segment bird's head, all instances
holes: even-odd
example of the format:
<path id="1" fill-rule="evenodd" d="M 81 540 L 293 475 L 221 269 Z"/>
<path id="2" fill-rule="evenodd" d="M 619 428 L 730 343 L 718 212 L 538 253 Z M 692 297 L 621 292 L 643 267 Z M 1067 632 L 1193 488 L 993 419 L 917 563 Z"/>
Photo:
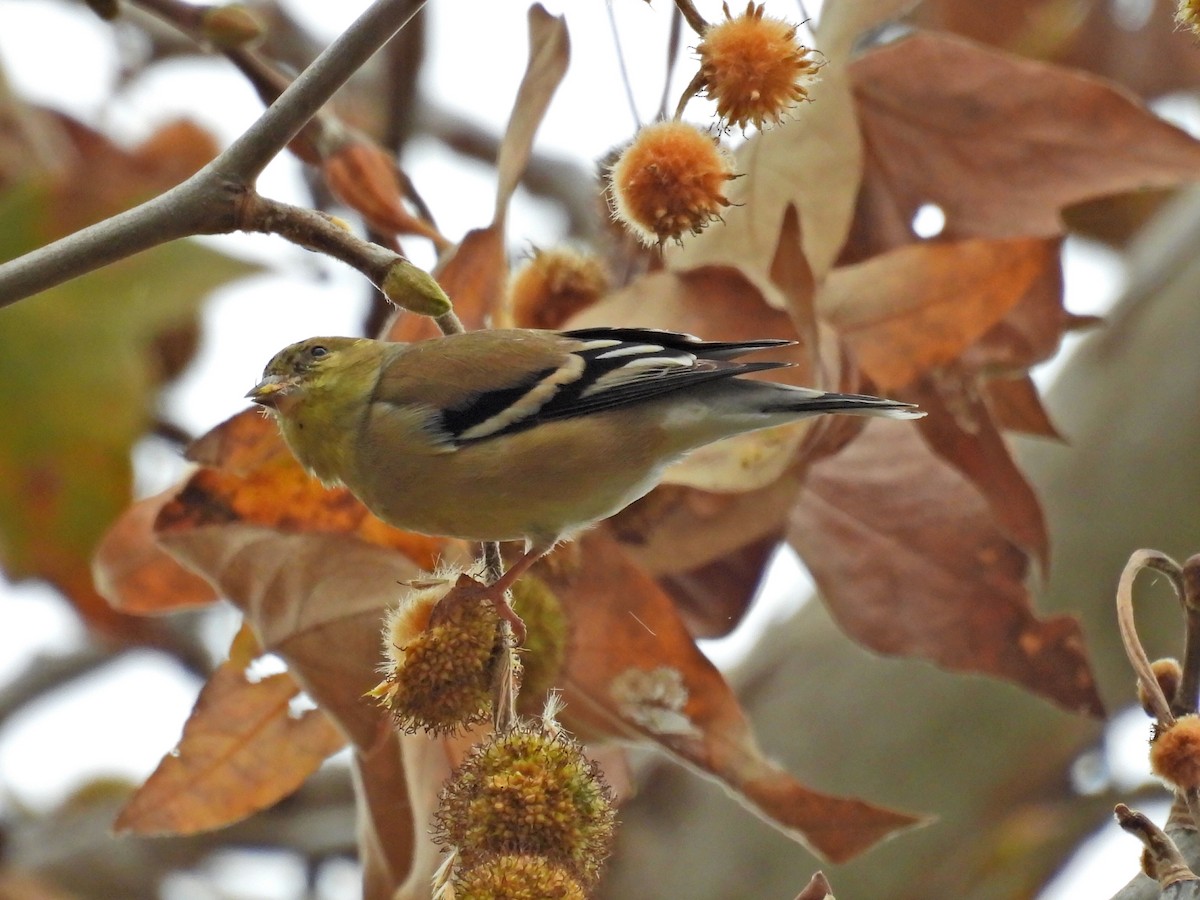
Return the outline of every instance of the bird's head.
<path id="1" fill-rule="evenodd" d="M 362 339 L 343 337 L 314 337 L 290 345 L 277 353 L 265 367 L 261 381 L 244 396 L 260 406 L 284 414 L 301 401 L 347 380 L 358 368 L 364 354 L 364 348 L 374 343 Z"/>

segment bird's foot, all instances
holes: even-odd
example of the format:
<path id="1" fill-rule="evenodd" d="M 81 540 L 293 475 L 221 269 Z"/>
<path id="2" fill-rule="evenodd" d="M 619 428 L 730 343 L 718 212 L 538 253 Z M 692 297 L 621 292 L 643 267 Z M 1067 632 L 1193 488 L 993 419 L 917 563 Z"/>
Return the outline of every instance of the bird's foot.
<path id="1" fill-rule="evenodd" d="M 516 647 L 524 645 L 527 634 L 527 630 L 524 622 L 511 606 L 507 596 L 507 584 L 502 580 L 490 585 L 484 584 L 463 573 L 455 584 L 456 591 L 462 591 L 464 596 L 470 595 L 491 602 L 498 616 L 510 624 Z"/>

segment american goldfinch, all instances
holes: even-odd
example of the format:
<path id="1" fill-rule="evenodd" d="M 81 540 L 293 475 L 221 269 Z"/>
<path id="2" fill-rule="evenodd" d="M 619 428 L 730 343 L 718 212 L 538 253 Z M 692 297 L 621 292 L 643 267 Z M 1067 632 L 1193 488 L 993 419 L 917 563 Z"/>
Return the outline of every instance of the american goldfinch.
<path id="1" fill-rule="evenodd" d="M 787 341 L 710 342 L 666 331 L 624 328 L 592 328 L 563 332 L 517 329 L 474 331 L 408 344 L 342 337 L 315 337 L 291 345 L 277 353 L 247 397 L 274 414 L 289 448 L 306 469 L 326 484 L 345 484 L 377 517 L 401 529 L 478 541 L 526 540 L 527 552 L 490 589 L 488 596 L 521 636 L 524 630 L 503 595 L 524 571 L 559 541 L 613 514 L 649 492 L 659 481 L 665 468 L 694 449 L 723 438 L 828 412 L 913 419 L 924 414 L 910 404 L 863 395 L 832 393 L 736 377 L 785 365 L 778 362 L 735 362 L 742 354 L 787 345 Z"/>

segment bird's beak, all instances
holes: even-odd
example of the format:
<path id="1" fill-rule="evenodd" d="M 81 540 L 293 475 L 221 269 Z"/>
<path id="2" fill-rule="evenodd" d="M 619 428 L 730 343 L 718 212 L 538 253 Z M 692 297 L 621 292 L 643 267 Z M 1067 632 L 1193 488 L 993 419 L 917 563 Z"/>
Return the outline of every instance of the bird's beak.
<path id="1" fill-rule="evenodd" d="M 273 375 L 264 377 L 259 383 L 244 396 L 256 404 L 266 408 L 275 408 L 278 402 L 292 384 L 280 376 Z"/>

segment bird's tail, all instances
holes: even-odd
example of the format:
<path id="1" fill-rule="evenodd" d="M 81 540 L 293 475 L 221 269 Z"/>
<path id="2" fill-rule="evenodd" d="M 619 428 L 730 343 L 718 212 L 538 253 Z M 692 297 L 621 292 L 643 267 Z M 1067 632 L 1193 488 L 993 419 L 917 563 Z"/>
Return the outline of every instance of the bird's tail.
<path id="1" fill-rule="evenodd" d="M 768 413 L 847 414 L 902 419 L 914 419 L 927 415 L 914 404 L 867 395 L 826 392 L 780 385 L 774 385 L 781 389 L 770 402 L 764 404 L 763 411 Z"/>

